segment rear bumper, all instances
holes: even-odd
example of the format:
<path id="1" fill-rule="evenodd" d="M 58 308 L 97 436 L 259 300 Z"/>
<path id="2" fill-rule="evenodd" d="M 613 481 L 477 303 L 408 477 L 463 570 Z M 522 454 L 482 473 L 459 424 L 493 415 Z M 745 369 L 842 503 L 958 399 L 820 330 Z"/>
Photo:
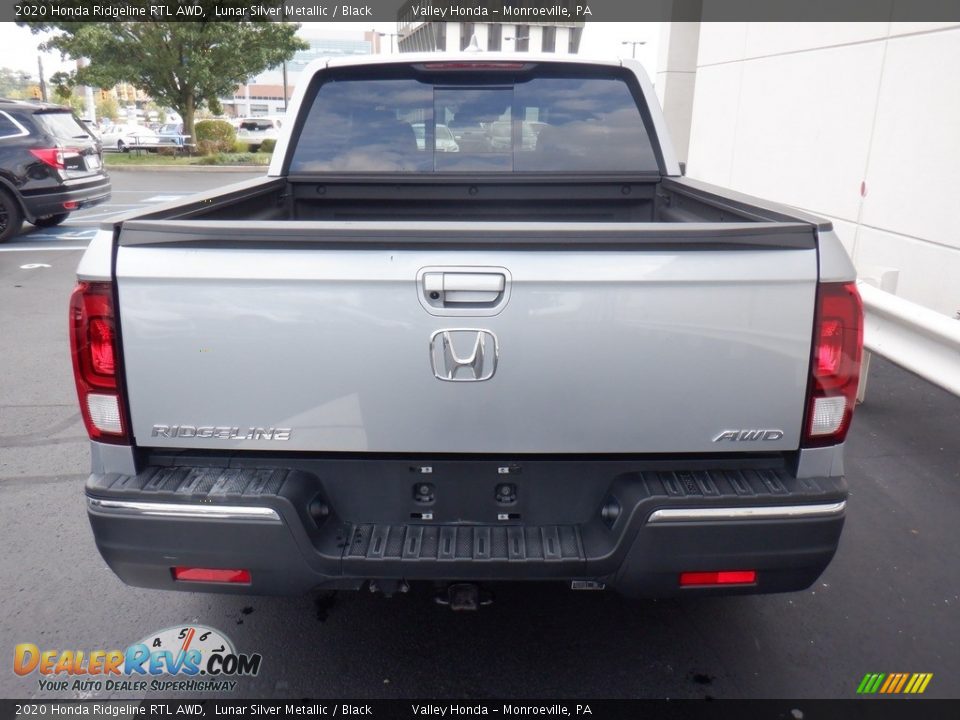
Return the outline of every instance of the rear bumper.
<path id="1" fill-rule="evenodd" d="M 593 580 L 632 597 L 664 597 L 685 594 L 736 594 L 792 591 L 810 586 L 835 554 L 842 528 L 847 490 L 842 478 L 796 479 L 784 468 L 664 470 L 630 470 L 626 462 L 524 463 L 520 474 L 499 473 L 498 462 L 484 460 L 437 463 L 430 475 L 409 474 L 422 468 L 403 461 L 331 461 L 312 473 L 296 467 L 179 464 L 149 467 L 135 476 L 92 475 L 87 484 L 88 512 L 98 547 L 110 567 L 128 584 L 153 588 L 258 594 L 300 594 L 316 588 L 357 588 L 368 580 L 498 581 L 521 580 Z M 250 584 L 230 585 L 175 581 L 171 572 L 174 566 L 248 569 Z M 680 587 L 680 572 L 756 570 L 756 582 L 744 585 Z M 431 485 L 433 499 L 426 503 L 415 498 L 415 483 Z M 496 490 L 505 481 L 515 486 L 514 500 L 503 503 Z M 365 482 L 343 482 L 342 478 L 367 470 Z M 581 491 L 564 492 L 579 476 Z"/>
<path id="2" fill-rule="evenodd" d="M 106 202 L 111 198 L 111 183 L 108 176 L 104 175 L 90 180 L 86 180 L 81 183 L 62 185 L 50 190 L 26 192 L 22 195 L 23 204 L 28 219 L 32 219 L 74 211 Z"/>

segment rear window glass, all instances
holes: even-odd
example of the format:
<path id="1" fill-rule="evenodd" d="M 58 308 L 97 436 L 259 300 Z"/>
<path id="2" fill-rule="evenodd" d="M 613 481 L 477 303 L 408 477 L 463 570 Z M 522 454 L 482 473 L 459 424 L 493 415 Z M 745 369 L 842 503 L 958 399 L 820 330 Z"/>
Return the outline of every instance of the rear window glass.
<path id="1" fill-rule="evenodd" d="M 18 137 L 26 134 L 23 126 L 18 123 L 9 115 L 6 112 L 0 111 L 0 139 Z"/>
<path id="2" fill-rule="evenodd" d="M 448 80 L 430 82 L 415 78 L 354 79 L 328 80 L 318 89 L 293 154 L 290 172 L 372 172 L 397 173 L 466 172 L 657 172 L 657 160 L 640 111 L 627 83 L 618 77 L 568 77 L 546 76 L 511 83 L 467 83 Z"/>
<path id="3" fill-rule="evenodd" d="M 70 112 L 46 112 L 35 114 L 35 119 L 53 136 L 60 139 L 89 139 L 90 135 L 82 124 Z"/>

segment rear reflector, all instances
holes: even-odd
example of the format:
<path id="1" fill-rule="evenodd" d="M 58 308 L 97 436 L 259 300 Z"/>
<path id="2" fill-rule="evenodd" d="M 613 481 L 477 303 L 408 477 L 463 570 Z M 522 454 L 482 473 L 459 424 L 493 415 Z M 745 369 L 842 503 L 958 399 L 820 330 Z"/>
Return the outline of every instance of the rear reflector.
<path id="1" fill-rule="evenodd" d="M 223 569 L 186 567 L 180 566 L 172 568 L 174 579 L 178 581 L 216 583 L 249 584 L 251 580 L 251 575 L 248 569 Z"/>
<path id="2" fill-rule="evenodd" d="M 64 201 L 62 204 L 63 208 L 69 210 L 73 210 L 78 209 L 79 205 L 78 201 Z"/>
<path id="3" fill-rule="evenodd" d="M 736 585 L 754 584 L 756 580 L 756 570 L 739 570 L 737 571 L 695 572 L 685 572 L 680 574 L 680 586 L 686 586 Z"/>
<path id="4" fill-rule="evenodd" d="M 855 283 L 822 283 L 818 288 L 813 342 L 814 342 L 806 424 L 803 446 L 808 447 L 842 443 L 848 431 L 856 399 L 862 352 L 863 318 L 862 304 Z"/>
<path id="5" fill-rule="evenodd" d="M 70 335 L 75 379 L 81 411 L 90 439 L 97 441 L 124 444 L 128 442 L 123 400 L 118 379 L 119 346 L 117 337 L 111 284 L 102 282 L 80 282 L 74 291 L 70 303 Z"/>

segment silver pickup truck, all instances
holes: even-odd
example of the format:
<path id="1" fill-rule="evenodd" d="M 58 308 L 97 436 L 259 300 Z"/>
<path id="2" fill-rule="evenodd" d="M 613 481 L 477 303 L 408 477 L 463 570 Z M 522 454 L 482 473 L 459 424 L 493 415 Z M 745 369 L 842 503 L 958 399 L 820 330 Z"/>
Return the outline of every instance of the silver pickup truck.
<path id="1" fill-rule="evenodd" d="M 318 61 L 299 85 L 267 176 L 104 224 L 81 262 L 71 306 L 71 333 L 80 406 L 92 443 L 92 472 L 85 489 L 98 550 L 123 582 L 146 588 L 280 595 L 322 589 L 406 590 L 413 581 L 432 581 L 455 608 L 476 607 L 482 582 L 535 580 L 641 596 L 780 592 L 807 588 L 837 551 L 847 497 L 842 458 L 859 376 L 863 316 L 852 265 L 827 220 L 683 177 L 652 88 L 641 66 L 631 61 L 591 62 L 534 55 L 411 55 Z"/>

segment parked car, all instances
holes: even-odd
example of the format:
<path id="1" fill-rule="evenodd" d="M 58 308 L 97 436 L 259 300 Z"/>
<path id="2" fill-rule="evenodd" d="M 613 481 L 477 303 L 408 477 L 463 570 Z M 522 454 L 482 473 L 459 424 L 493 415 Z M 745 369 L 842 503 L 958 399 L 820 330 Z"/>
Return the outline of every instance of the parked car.
<path id="1" fill-rule="evenodd" d="M 438 152 L 458 152 L 459 148 L 451 130 L 445 125 L 441 124 L 435 124 L 435 147 Z M 425 147 L 425 136 L 426 132 L 424 123 L 413 123 L 412 125 L 416 138 L 418 149 L 423 150 Z"/>
<path id="2" fill-rule="evenodd" d="M 168 144 L 176 146 L 183 146 L 185 142 L 185 137 L 183 134 L 184 127 L 182 123 L 168 123 L 160 126 L 157 132 L 159 144 Z"/>
<path id="3" fill-rule="evenodd" d="M 283 126 L 283 117 L 264 117 L 260 118 L 241 118 L 237 125 L 237 140 L 245 142 L 251 151 L 257 151 L 264 140 L 271 139 L 276 140 L 279 136 L 280 131 Z"/>
<path id="4" fill-rule="evenodd" d="M 493 151 L 511 150 L 513 142 L 512 137 L 513 125 L 511 121 L 496 121 L 487 127 L 490 138 L 490 146 Z M 541 122 L 523 121 L 521 124 L 522 150 L 535 150 L 538 133 L 547 125 Z"/>
<path id="5" fill-rule="evenodd" d="M 413 54 L 323 60 L 308 66 L 267 175 L 116 220 L 100 230 L 85 253 L 71 305 L 73 356 L 80 411 L 92 443 L 92 471 L 85 489 L 93 536 L 108 566 L 131 586 L 260 595 L 331 589 L 403 592 L 412 580 L 441 586 L 441 600 L 459 610 L 482 605 L 481 582 L 548 581 L 576 590 L 613 590 L 635 598 L 799 591 L 817 580 L 836 552 L 847 508 L 842 452 L 856 402 L 863 324 L 854 268 L 828 219 L 682 176 L 653 86 L 638 62 L 491 54 Z M 506 113 L 544 123 L 531 145 L 517 131 L 499 135 L 505 150 L 446 152 L 419 144 L 404 117 L 453 117 L 468 135 Z"/>
<path id="6" fill-rule="evenodd" d="M 157 133 L 145 126 L 127 123 L 117 123 L 106 127 L 101 134 L 101 141 L 105 150 L 115 150 L 119 152 L 128 152 L 130 147 L 138 145 L 155 145 L 159 143 L 159 137 Z"/>
<path id="7" fill-rule="evenodd" d="M 0 99 L 0 243 L 20 233 L 24 219 L 39 227 L 50 227 L 60 224 L 75 210 L 101 203 L 109 199 L 111 192 L 110 180 L 103 168 L 100 143 L 69 109 L 59 106 Z"/>

